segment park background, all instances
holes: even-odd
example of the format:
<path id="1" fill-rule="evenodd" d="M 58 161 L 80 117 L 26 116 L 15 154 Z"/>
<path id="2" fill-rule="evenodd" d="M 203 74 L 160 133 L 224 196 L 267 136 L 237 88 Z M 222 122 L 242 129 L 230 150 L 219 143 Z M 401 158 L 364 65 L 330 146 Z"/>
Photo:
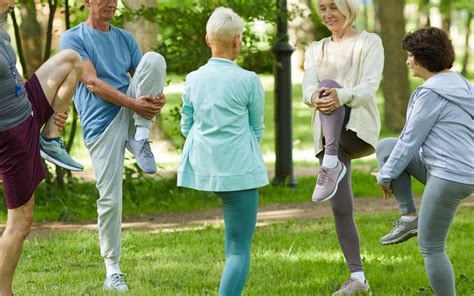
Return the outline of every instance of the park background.
<path id="1" fill-rule="evenodd" d="M 206 20 L 217 6 L 232 7 L 245 20 L 244 47 L 236 63 L 259 74 L 265 89 L 265 132 L 261 145 L 270 178 L 275 176 L 275 131 L 276 121 L 273 70 L 280 66 L 272 54 L 272 47 L 280 40 L 277 34 L 278 16 L 282 16 L 275 0 L 129 0 L 120 2 L 113 24 L 134 33 L 144 51 L 156 50 L 166 58 L 168 66 L 167 86 L 164 91 L 168 102 L 154 127 L 152 147 L 157 160 L 158 174 L 150 177 L 141 173 L 131 156 L 127 156 L 124 178 L 124 218 L 131 226 L 124 232 L 122 268 L 130 274 L 128 281 L 134 295 L 215 295 L 224 261 L 223 250 L 223 228 L 218 209 L 220 200 L 211 194 L 176 187 L 176 169 L 184 140 L 179 131 L 179 112 L 185 75 L 207 62 L 211 54 L 204 41 Z M 296 185 L 288 179 L 263 188 L 260 193 L 261 212 L 271 214 L 260 218 L 252 252 L 253 260 L 245 295 L 326 295 L 335 290 L 348 274 L 339 248 L 329 208 L 325 205 L 315 205 L 308 202 L 315 183 L 318 164 L 314 157 L 310 126 L 311 110 L 302 103 L 301 86 L 304 49 L 313 41 L 329 35 L 316 13 L 317 1 L 303 0 L 289 0 L 287 5 L 288 39 L 294 50 L 291 59 L 292 95 L 285 99 L 292 100 L 292 125 L 279 128 L 292 130 L 292 164 Z M 101 295 L 100 286 L 104 271 L 94 227 L 97 193 L 90 159 L 83 143 L 78 116 L 73 107 L 64 136 L 71 154 L 86 166 L 84 173 L 72 174 L 47 164 L 48 177 L 37 190 L 35 220 L 39 226 L 30 235 L 16 277 L 15 291 L 20 295 Z M 422 81 L 411 76 L 405 64 L 406 55 L 401 48 L 400 41 L 407 32 L 429 25 L 442 28 L 450 33 L 456 52 L 455 69 L 474 82 L 473 41 L 471 37 L 473 25 L 474 2 L 467 0 L 363 0 L 356 28 L 380 34 L 385 47 L 385 65 L 382 82 L 377 97 L 382 120 L 381 138 L 398 135 L 404 124 L 406 107 L 409 95 Z M 364 261 L 368 278 L 375 295 L 432 295 L 424 272 L 422 259 L 414 239 L 402 245 L 382 247 L 377 239 L 390 229 L 390 222 L 397 218 L 394 200 L 384 201 L 370 172 L 377 169 L 375 158 L 371 156 L 354 161 L 353 184 Z M 81 0 L 18 0 L 14 15 L 10 20 L 12 40 L 18 54 L 18 69 L 28 78 L 44 61 L 57 52 L 60 33 L 86 19 L 88 11 Z M 458 213 L 448 243 L 448 252 L 454 264 L 459 295 L 474 295 L 474 271 L 472 253 L 473 241 L 473 204 L 472 197 Z M 6 222 L 6 207 L 0 190 L 0 223 Z M 415 193 L 420 196 L 424 187 L 415 181 Z"/>

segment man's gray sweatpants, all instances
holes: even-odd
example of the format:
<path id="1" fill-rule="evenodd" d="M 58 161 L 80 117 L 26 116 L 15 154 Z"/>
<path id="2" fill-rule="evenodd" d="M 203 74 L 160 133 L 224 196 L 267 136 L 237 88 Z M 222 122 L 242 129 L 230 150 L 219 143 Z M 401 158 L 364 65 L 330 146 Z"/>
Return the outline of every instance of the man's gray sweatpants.
<path id="1" fill-rule="evenodd" d="M 99 191 L 99 198 L 97 202 L 98 220 L 98 228 L 101 254 L 104 258 L 106 264 L 114 264 L 120 262 L 121 246 L 122 199 L 122 188 L 124 165 L 125 144 L 135 125 L 151 127 L 152 121 L 133 115 L 132 110 L 122 107 L 119 112 L 103 133 L 85 144 L 91 157 L 93 167 L 96 177 L 96 186 Z M 165 59 L 160 55 L 153 52 L 148 52 L 142 58 L 135 72 L 126 95 L 137 98 L 142 95 L 157 96 L 163 89 L 166 68 Z"/>

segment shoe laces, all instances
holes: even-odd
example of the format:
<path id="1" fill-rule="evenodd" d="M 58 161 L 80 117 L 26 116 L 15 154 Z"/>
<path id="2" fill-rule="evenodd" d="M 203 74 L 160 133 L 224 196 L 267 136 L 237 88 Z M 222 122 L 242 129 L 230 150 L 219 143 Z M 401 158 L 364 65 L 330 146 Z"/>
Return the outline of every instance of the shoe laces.
<path id="1" fill-rule="evenodd" d="M 318 179 L 317 184 L 318 186 L 322 186 L 326 185 L 326 184 L 328 180 L 328 172 L 326 168 L 321 167 L 319 170 L 318 175 Z"/>
<path id="2" fill-rule="evenodd" d="M 114 287 L 125 285 L 125 283 L 124 279 L 126 274 L 124 273 L 116 273 L 112 275 L 111 276 L 111 280 Z"/>
<path id="3" fill-rule="evenodd" d="M 143 156 L 149 157 L 153 157 L 153 154 L 151 150 L 151 146 L 150 149 L 145 149 L 146 144 L 147 145 L 150 146 L 151 140 L 146 139 L 144 142 L 144 143 L 141 149 L 140 153 L 142 153 L 145 155 Z"/>
<path id="4" fill-rule="evenodd" d="M 65 143 L 63 139 L 61 138 L 60 137 L 57 141 L 62 149 L 66 149 Z"/>

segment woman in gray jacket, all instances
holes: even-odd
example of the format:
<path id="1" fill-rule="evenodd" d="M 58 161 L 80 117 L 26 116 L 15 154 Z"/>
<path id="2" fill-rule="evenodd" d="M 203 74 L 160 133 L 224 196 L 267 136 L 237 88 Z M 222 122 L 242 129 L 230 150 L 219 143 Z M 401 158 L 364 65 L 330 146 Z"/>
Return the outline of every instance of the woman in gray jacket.
<path id="1" fill-rule="evenodd" d="M 450 296 L 455 295 L 454 272 L 446 251 L 446 238 L 456 211 L 461 201 L 470 195 L 474 189 L 474 87 L 460 74 L 451 70 L 455 56 L 453 47 L 446 33 L 438 28 L 423 28 L 407 35 L 402 42 L 404 48 L 408 53 L 407 63 L 415 76 L 422 78 L 426 81 L 417 88 L 410 98 L 405 126 L 399 139 L 385 139 L 378 144 L 376 151 L 381 170 L 376 174 L 377 180 L 386 195 L 395 194 L 402 216 L 392 231 L 380 240 L 383 245 L 401 242 L 418 233 L 418 242 L 425 262 L 425 266 L 431 286 L 436 295 Z M 418 218 L 411 188 L 411 175 L 426 184 L 421 203 Z"/>

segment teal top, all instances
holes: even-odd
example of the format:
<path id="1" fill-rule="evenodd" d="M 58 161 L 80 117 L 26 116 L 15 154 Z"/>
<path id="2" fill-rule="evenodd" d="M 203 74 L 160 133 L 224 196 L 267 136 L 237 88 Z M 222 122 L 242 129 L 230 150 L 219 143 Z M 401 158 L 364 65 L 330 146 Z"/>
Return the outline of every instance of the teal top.
<path id="1" fill-rule="evenodd" d="M 263 116 L 264 112 L 264 91 L 259 78 L 255 73 L 242 69 L 229 59 L 211 58 L 208 63 L 187 76 L 183 96 L 183 106 L 181 110 L 181 132 L 186 138 L 178 171 L 178 186 L 213 192 L 246 190 L 261 187 L 268 184 L 268 178 L 259 144 L 263 134 L 264 126 Z"/>

